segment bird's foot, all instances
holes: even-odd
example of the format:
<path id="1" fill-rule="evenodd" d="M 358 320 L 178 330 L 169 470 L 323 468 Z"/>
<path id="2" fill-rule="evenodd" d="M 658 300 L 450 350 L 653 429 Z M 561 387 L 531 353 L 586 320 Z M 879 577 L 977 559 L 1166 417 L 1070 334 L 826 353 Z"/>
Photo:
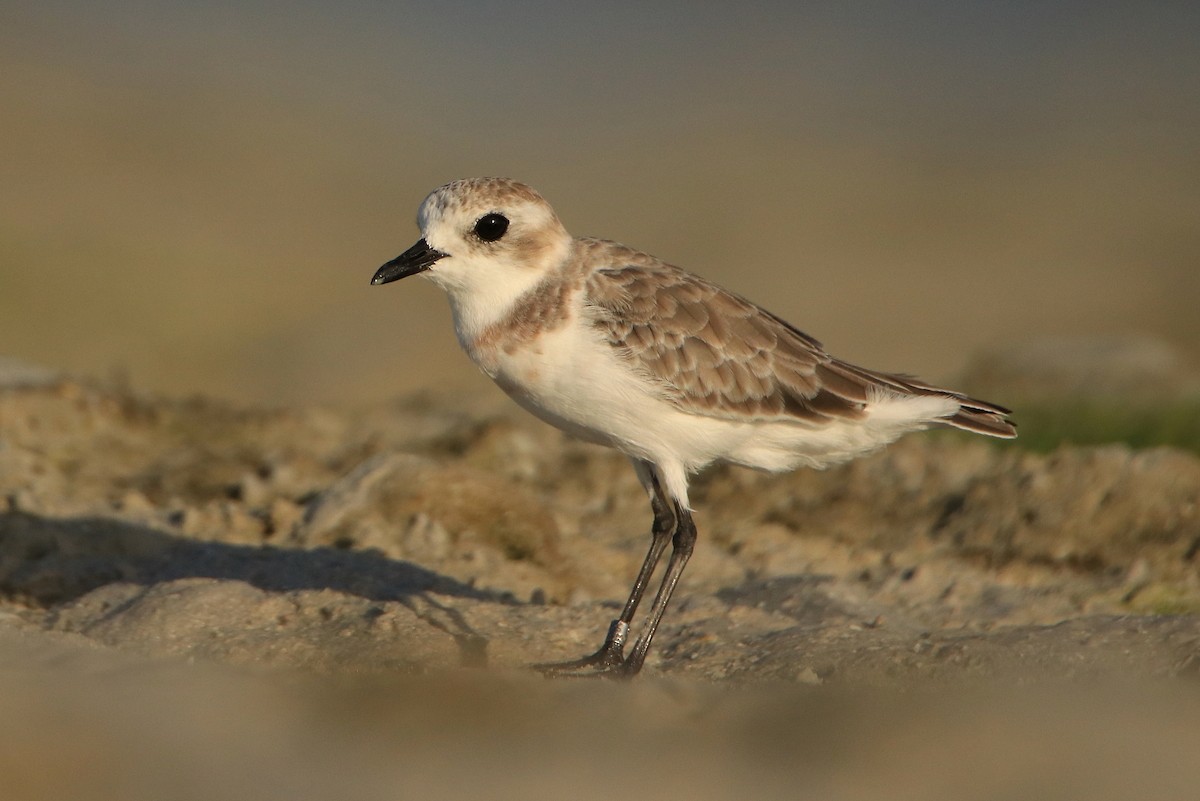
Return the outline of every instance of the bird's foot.
<path id="1" fill-rule="evenodd" d="M 615 620 L 610 627 L 608 635 L 602 647 L 591 655 L 570 661 L 534 664 L 529 667 L 548 677 L 609 678 L 630 678 L 641 668 L 641 659 L 635 665 L 624 657 L 623 649 L 628 635 L 629 627 L 624 621 Z"/>

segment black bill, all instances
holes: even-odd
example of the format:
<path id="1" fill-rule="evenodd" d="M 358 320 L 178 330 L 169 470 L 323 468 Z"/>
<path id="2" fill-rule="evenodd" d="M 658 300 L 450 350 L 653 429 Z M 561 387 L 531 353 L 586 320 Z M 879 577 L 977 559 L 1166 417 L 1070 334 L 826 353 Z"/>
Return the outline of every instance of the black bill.
<path id="1" fill-rule="evenodd" d="M 428 269 L 436 262 L 447 255 L 430 247 L 423 238 L 399 256 L 380 267 L 374 275 L 371 281 L 371 285 L 380 285 L 422 272 Z"/>

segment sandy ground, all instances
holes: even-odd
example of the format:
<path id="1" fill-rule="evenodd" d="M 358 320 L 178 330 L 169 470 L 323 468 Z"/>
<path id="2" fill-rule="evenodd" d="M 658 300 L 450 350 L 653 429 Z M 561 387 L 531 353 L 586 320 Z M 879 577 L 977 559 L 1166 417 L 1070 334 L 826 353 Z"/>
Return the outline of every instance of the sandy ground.
<path id="1" fill-rule="evenodd" d="M 1039 454 L 954 435 L 922 434 L 843 468 L 773 477 L 723 468 L 701 478 L 694 493 L 702 539 L 642 677 L 631 684 L 545 680 L 523 668 L 528 662 L 576 657 L 597 646 L 647 545 L 648 507 L 628 465 L 617 455 L 579 443 L 485 401 L 422 396 L 359 409 L 252 410 L 211 401 L 158 398 L 8 363 L 0 380 L 0 720 L 0 797 L 9 798 L 609 797 L 613 792 L 704 798 L 1191 798 L 1200 775 L 1200 577 L 1200 459 L 1180 451 L 1104 447 Z"/>

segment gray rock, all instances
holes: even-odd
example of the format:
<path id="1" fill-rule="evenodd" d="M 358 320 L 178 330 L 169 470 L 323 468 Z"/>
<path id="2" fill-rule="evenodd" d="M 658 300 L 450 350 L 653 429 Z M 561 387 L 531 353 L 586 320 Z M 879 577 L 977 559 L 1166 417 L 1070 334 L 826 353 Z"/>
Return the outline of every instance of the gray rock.
<path id="1" fill-rule="evenodd" d="M 0 389 L 29 388 L 45 387 L 54 384 L 62 378 L 62 374 L 52 369 L 26 363 L 10 357 L 0 356 Z"/>

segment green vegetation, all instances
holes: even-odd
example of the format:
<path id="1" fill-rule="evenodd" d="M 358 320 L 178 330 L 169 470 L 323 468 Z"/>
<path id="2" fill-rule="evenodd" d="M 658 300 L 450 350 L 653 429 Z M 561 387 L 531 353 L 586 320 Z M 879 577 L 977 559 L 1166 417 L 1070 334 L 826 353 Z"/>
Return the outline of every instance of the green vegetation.
<path id="1" fill-rule="evenodd" d="M 1019 426 L 1017 445 L 1039 452 L 1050 451 L 1063 444 L 1088 445 L 1111 443 L 1124 443 L 1136 448 L 1171 446 L 1200 453 L 1200 398 L 1171 400 L 1159 406 L 1140 402 L 1122 404 L 1114 399 L 1063 401 L 1052 403 L 1044 401 L 1014 405 L 1013 415 Z"/>
<path id="2" fill-rule="evenodd" d="M 1194 591 L 1186 587 L 1163 583 L 1153 585 L 1144 589 L 1128 601 L 1129 608 L 1135 613 L 1161 615 L 1191 615 L 1200 614 L 1200 600 Z"/>

